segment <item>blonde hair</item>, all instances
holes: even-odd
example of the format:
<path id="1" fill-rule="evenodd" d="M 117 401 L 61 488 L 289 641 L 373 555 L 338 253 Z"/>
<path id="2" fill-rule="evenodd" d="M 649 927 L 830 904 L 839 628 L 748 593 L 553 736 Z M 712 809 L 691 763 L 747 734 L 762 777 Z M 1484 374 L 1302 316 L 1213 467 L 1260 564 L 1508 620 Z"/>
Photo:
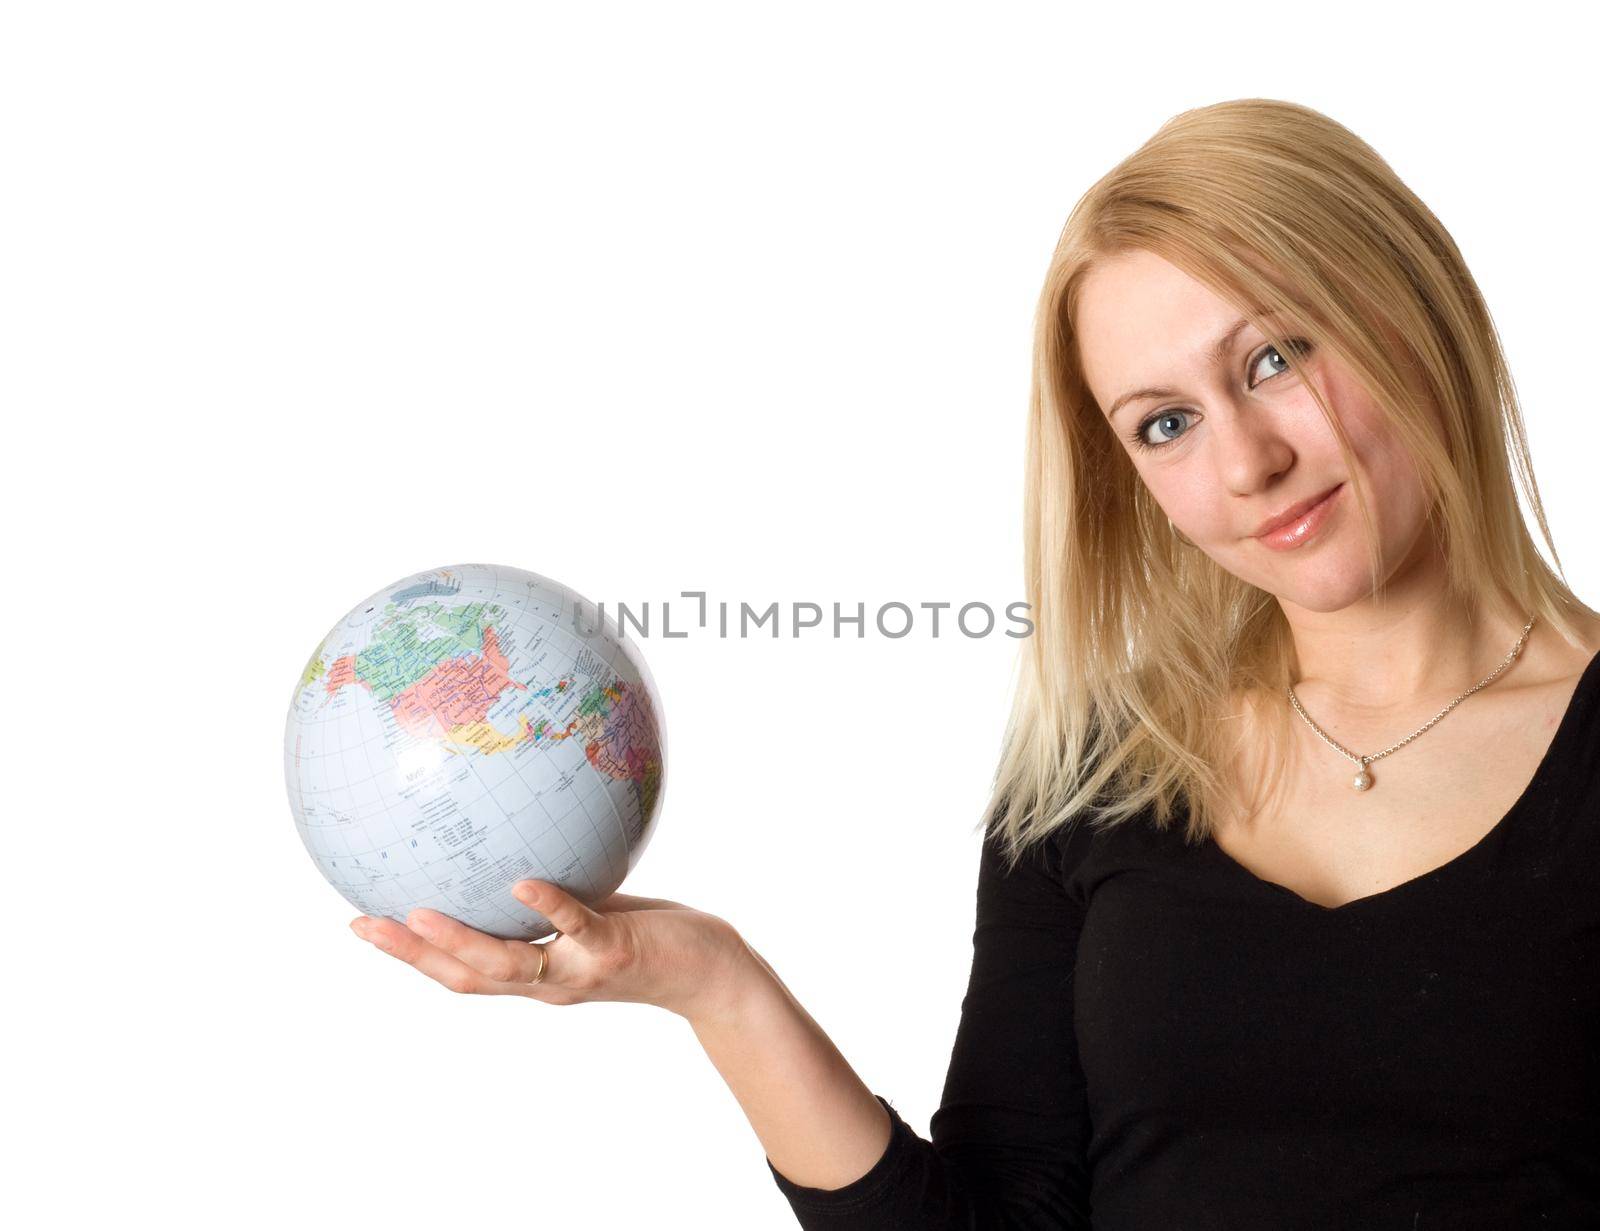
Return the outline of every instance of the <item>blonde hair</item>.
<path id="1" fill-rule="evenodd" d="M 1448 586 L 1474 616 L 1487 608 L 1538 617 L 1577 645 L 1571 614 L 1589 611 L 1540 555 L 1521 515 L 1512 476 L 1512 459 L 1550 553 L 1560 568 L 1534 479 L 1516 394 L 1490 313 L 1457 247 L 1443 225 L 1366 142 L 1316 110 L 1279 100 L 1241 98 L 1180 113 L 1096 183 L 1072 209 L 1055 249 L 1037 310 L 1025 477 L 1025 584 L 1036 629 L 1023 645 L 1013 706 L 984 826 L 1001 834 L 1009 855 L 1080 816 L 1099 829 L 1146 813 L 1163 830 L 1182 805 L 1189 816 L 1185 839 L 1198 844 L 1213 831 L 1219 799 L 1236 799 L 1221 770 L 1235 753 L 1241 728 L 1220 711 L 1228 697 L 1280 697 L 1297 676 L 1292 642 L 1277 601 L 1178 540 L 1085 386 L 1073 321 L 1083 277 L 1101 260 L 1135 249 L 1161 256 L 1229 301 L 1263 333 L 1299 378 L 1306 376 L 1288 337 L 1303 335 L 1337 355 L 1370 395 L 1415 463 L 1432 505 L 1429 522 L 1447 560 Z M 1377 599 L 1382 597 L 1378 539 L 1347 438 L 1313 382 L 1307 382 L 1343 453 L 1368 542 Z M 1266 707 L 1265 763 L 1281 767 L 1290 732 L 1288 704 Z M 1272 321 L 1295 320 L 1295 334 L 1275 332 Z"/>

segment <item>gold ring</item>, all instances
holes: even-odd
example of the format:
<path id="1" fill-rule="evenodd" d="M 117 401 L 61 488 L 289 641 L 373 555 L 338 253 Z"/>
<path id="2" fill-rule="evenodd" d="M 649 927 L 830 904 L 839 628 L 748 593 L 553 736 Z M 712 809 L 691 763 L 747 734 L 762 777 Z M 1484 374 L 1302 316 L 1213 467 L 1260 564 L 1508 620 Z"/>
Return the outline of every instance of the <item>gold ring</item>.
<path id="1" fill-rule="evenodd" d="M 547 957 L 546 946 L 542 945 L 534 945 L 539 950 L 540 958 L 540 962 L 538 971 L 531 979 L 527 980 L 527 984 L 535 984 L 541 981 L 544 976 L 547 962 Z"/>

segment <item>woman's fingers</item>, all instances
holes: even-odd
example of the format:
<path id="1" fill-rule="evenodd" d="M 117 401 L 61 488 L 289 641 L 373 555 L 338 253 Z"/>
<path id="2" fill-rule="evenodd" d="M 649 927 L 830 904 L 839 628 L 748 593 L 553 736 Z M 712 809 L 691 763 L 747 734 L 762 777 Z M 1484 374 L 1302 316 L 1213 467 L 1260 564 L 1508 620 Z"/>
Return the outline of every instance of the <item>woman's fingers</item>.
<path id="1" fill-rule="evenodd" d="M 539 969 L 540 955 L 530 943 L 492 937 L 439 912 L 426 908 L 416 908 L 407 916 L 406 927 L 430 945 L 455 958 L 496 982 L 525 984 Z"/>
<path id="2" fill-rule="evenodd" d="M 363 917 L 351 922 L 351 928 L 359 936 L 400 960 L 405 962 L 452 991 L 465 994 L 500 994 L 524 990 L 515 986 L 493 978 L 449 953 L 438 948 L 407 928 L 387 918 Z M 530 952 L 535 968 L 539 955 Z"/>
<path id="3" fill-rule="evenodd" d="M 513 895 L 557 930 L 557 939 L 543 945 L 492 937 L 434 909 L 416 908 L 407 915 L 407 927 L 387 917 L 363 917 L 351 923 L 355 932 L 454 992 L 499 995 L 516 994 L 548 1004 L 566 1005 L 598 1000 L 650 1003 L 692 1019 L 703 1011 L 717 1012 L 743 981 L 737 976 L 750 968 L 753 954 L 735 929 L 723 919 L 668 900 L 612 894 L 597 910 L 551 882 L 517 881 Z"/>
<path id="4" fill-rule="evenodd" d="M 651 910 L 686 910 L 691 909 L 681 903 L 671 900 L 615 892 L 594 904 L 594 909 L 602 913 L 620 911 Z"/>
<path id="5" fill-rule="evenodd" d="M 523 879 L 512 886 L 513 895 L 525 905 L 543 914 L 562 936 L 569 937 L 585 950 L 599 949 L 609 942 L 611 931 L 604 918 L 575 897 L 549 882 Z"/>
<path id="6" fill-rule="evenodd" d="M 513 886 L 513 894 L 524 904 L 542 914 L 559 933 L 560 941 L 542 945 L 490 936 L 438 911 L 420 907 L 411 911 L 404 926 L 388 918 L 362 916 L 350 926 L 360 936 L 453 991 L 472 994 L 521 994 L 553 1002 L 582 999 L 599 979 L 624 966 L 636 947 L 624 942 L 627 931 L 558 886 L 542 881 L 522 881 Z M 631 909 L 645 909 L 656 900 L 639 898 Z M 539 984 L 528 982 L 539 975 Z"/>

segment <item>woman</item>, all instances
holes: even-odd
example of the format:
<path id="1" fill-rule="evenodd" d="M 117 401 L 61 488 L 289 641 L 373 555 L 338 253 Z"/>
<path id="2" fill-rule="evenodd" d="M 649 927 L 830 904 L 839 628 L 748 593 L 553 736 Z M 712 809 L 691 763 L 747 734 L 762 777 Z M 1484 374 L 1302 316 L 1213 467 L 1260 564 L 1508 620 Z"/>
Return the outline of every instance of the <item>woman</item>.
<path id="1" fill-rule="evenodd" d="M 804 1228 L 1439 1228 L 1600 1226 L 1600 620 L 1543 561 L 1520 515 L 1512 462 L 1544 530 L 1514 393 L 1489 315 L 1458 250 L 1438 221 L 1368 146 L 1318 112 L 1283 102 L 1240 99 L 1175 116 L 1074 208 L 1051 262 L 1038 317 L 1026 484 L 1027 586 L 1036 625 L 984 828 L 971 981 L 930 1142 L 869 1091 L 767 964 L 724 921 L 675 903 L 617 895 L 592 909 L 541 881 L 517 888 L 562 934 L 544 947 L 493 940 L 433 912 L 356 923 L 362 933 L 458 992 L 518 993 L 556 1005 L 607 998 L 655 1003 L 686 1017 L 756 1128 L 777 1184 Z"/>

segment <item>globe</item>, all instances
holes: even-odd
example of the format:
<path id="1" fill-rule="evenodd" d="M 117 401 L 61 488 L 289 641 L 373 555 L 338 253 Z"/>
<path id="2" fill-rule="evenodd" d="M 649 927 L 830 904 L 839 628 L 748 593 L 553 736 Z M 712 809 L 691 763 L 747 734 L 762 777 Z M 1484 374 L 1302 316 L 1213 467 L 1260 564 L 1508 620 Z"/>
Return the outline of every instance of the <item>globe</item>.
<path id="1" fill-rule="evenodd" d="M 663 799 L 665 748 L 660 702 L 638 647 L 571 589 L 543 576 L 507 566 L 463 564 L 416 573 L 378 590 L 338 621 L 311 656 L 294 689 L 285 731 L 284 758 L 289 801 L 303 843 L 324 877 L 361 913 L 403 921 L 414 907 L 430 907 L 497 938 L 535 940 L 555 932 L 549 921 L 512 897 L 509 886 L 524 878 L 547 880 L 591 905 L 618 888 L 646 849 Z"/>

